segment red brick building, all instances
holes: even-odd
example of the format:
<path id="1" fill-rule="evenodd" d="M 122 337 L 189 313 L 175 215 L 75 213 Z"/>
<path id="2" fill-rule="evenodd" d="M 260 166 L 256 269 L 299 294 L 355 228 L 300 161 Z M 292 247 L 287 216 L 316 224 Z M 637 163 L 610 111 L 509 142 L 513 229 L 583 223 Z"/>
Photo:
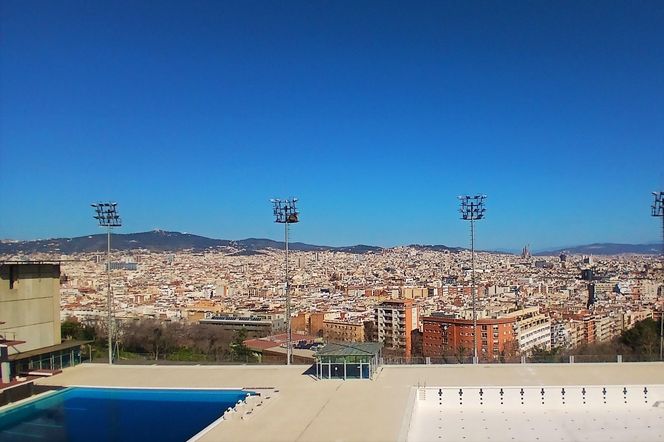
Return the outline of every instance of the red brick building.
<path id="1" fill-rule="evenodd" d="M 451 355 L 460 353 L 461 347 L 466 356 L 473 356 L 473 320 L 439 316 L 423 317 L 423 355 L 430 357 L 440 357 L 444 355 Z M 476 332 L 478 355 L 479 359 L 495 359 L 503 352 L 511 349 L 516 338 L 514 330 L 515 317 L 505 317 L 503 318 L 491 318 L 477 319 L 477 327 Z"/>

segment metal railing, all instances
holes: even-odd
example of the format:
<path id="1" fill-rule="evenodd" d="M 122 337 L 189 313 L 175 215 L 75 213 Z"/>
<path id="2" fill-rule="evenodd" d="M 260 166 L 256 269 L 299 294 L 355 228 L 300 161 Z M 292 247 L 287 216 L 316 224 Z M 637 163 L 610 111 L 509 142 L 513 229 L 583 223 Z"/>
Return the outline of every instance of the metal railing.
<path id="1" fill-rule="evenodd" d="M 260 359 L 256 356 L 234 357 L 228 354 L 211 355 L 170 353 L 159 355 L 156 359 L 154 354 L 121 352 L 114 362 L 118 364 L 137 365 L 283 365 L 285 361 L 274 359 Z M 588 355 L 584 354 L 566 355 L 538 355 L 501 357 L 494 359 L 487 359 L 479 358 L 478 364 L 506 364 L 589 363 L 618 363 L 641 362 L 655 362 L 659 360 L 657 355 L 632 355 L 598 354 Z M 450 365 L 473 364 L 473 359 L 472 355 L 447 355 L 436 357 L 417 357 L 383 356 L 380 365 Z M 86 355 L 82 355 L 82 362 L 106 363 L 107 359 L 103 358 L 103 352 L 99 352 L 91 359 Z"/>

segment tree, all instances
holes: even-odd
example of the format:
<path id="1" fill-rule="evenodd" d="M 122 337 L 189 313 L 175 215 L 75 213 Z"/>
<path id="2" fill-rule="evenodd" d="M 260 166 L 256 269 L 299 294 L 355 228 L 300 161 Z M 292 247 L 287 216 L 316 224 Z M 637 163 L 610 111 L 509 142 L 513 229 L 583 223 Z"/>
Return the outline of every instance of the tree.
<path id="1" fill-rule="evenodd" d="M 376 342 L 377 338 L 377 328 L 375 322 L 372 320 L 367 320 L 369 321 L 364 321 L 363 325 L 364 327 L 365 341 L 368 342 Z"/>
<path id="2" fill-rule="evenodd" d="M 168 332 L 169 325 L 162 324 L 159 320 L 147 319 L 145 320 L 131 322 L 126 324 L 122 333 L 124 346 L 128 351 L 138 353 L 149 353 L 156 361 L 169 348 L 174 348 L 178 346 L 175 344 L 173 334 Z"/>
<path id="3" fill-rule="evenodd" d="M 562 362 L 561 359 L 564 359 L 563 352 L 563 348 L 559 346 L 555 346 L 548 350 L 545 346 L 535 346 L 531 351 L 530 358 L 532 362 Z"/>
<path id="4" fill-rule="evenodd" d="M 423 334 L 418 329 L 414 329 L 411 333 L 411 356 L 413 357 L 420 358 L 424 358 L 423 349 Z"/>
<path id="5" fill-rule="evenodd" d="M 519 346 L 518 342 L 516 338 L 508 340 L 504 345 L 502 352 L 500 352 L 499 358 L 500 362 L 508 362 L 516 358 L 519 354 Z"/>
<path id="6" fill-rule="evenodd" d="M 82 324 L 79 322 L 70 318 L 69 318 L 61 323 L 61 335 L 63 339 L 69 340 L 73 339 L 77 339 L 77 337 L 81 332 L 82 328 Z"/>
<path id="7" fill-rule="evenodd" d="M 192 341 L 192 345 L 207 357 L 217 361 L 220 357 L 229 347 L 233 339 L 233 334 L 216 325 L 208 324 L 196 324 L 189 327 L 189 332 Z"/>
<path id="8" fill-rule="evenodd" d="M 71 318 L 68 318 L 61 323 L 61 335 L 63 339 L 70 340 L 77 340 L 94 341 L 97 337 L 97 332 L 94 326 L 81 323 L 75 319 Z"/>
<path id="9" fill-rule="evenodd" d="M 454 356 L 456 357 L 459 363 L 464 363 L 466 359 L 467 355 L 471 353 L 471 351 L 464 346 L 463 345 L 459 345 L 455 350 Z"/>
<path id="10" fill-rule="evenodd" d="M 623 344 L 631 350 L 634 354 L 639 355 L 648 360 L 654 359 L 659 343 L 659 324 L 651 318 L 636 322 L 634 327 L 623 332 L 618 341 Z"/>
<path id="11" fill-rule="evenodd" d="M 230 345 L 231 353 L 234 360 L 243 360 L 248 363 L 250 356 L 253 360 L 253 355 L 251 351 L 244 343 L 247 337 L 247 329 L 243 327 L 236 331 L 234 335 L 233 340 Z"/>

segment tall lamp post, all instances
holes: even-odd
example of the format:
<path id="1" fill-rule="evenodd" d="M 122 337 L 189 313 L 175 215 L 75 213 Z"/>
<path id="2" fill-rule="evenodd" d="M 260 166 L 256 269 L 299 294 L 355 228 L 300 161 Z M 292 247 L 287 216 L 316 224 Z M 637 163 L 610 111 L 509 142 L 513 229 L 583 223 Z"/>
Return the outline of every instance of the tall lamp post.
<path id="1" fill-rule="evenodd" d="M 484 218 L 485 209 L 484 204 L 487 195 L 478 195 L 472 196 L 464 195 L 458 197 L 460 201 L 460 211 L 462 219 L 470 221 L 471 257 L 471 280 L 472 302 L 473 328 L 473 363 L 478 364 L 477 339 L 476 340 L 477 323 L 476 298 L 475 270 L 474 229 L 474 222 Z"/>
<path id="2" fill-rule="evenodd" d="M 654 197 L 654 201 L 651 207 L 651 215 L 655 217 L 660 217 L 662 220 L 662 270 L 664 273 L 664 191 L 657 192 L 652 192 Z M 664 305 L 660 307 L 660 360 L 664 360 Z"/>
<path id="3" fill-rule="evenodd" d="M 111 289 L 111 259 L 110 255 L 111 247 L 111 231 L 113 227 L 120 227 L 122 223 L 117 210 L 117 203 L 112 202 L 100 203 L 91 204 L 95 211 L 94 219 L 98 220 L 99 226 L 103 227 L 107 227 L 107 260 L 106 264 L 107 276 L 107 291 L 108 335 L 108 348 L 109 364 L 113 364 L 113 356 L 112 337 L 114 328 L 113 323 L 113 299 Z"/>
<path id="4" fill-rule="evenodd" d="M 289 261 L 288 257 L 289 249 L 288 245 L 289 229 L 289 224 L 291 224 L 299 222 L 299 213 L 296 207 L 297 198 L 290 198 L 285 200 L 275 199 L 271 199 L 273 206 L 273 211 L 276 223 L 284 224 L 285 244 L 285 285 L 287 328 L 287 365 L 291 365 L 292 355 L 292 338 L 291 315 L 291 303 L 289 285 Z"/>

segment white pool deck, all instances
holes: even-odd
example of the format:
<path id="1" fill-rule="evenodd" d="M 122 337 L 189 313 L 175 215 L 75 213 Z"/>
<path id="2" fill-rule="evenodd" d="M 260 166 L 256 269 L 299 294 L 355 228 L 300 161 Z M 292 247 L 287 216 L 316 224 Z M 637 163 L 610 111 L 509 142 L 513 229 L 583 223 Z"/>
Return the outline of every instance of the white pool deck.
<path id="1" fill-rule="evenodd" d="M 627 386 L 523 387 L 502 388 L 490 387 L 419 388 L 417 393 L 408 435 L 409 442 L 439 441 L 612 441 L 664 441 L 664 391 L 664 386 L 625 385 Z"/>
<path id="2" fill-rule="evenodd" d="M 414 366 L 384 366 L 375 380 L 318 380 L 303 374 L 308 366 L 116 366 L 86 364 L 65 370 L 62 374 L 37 381 L 41 384 L 61 385 L 204 388 L 244 388 L 273 387 L 280 391 L 249 415 L 220 422 L 201 437 L 200 441 L 430 441 L 500 441 L 521 440 L 535 441 L 664 440 L 664 401 L 664 386 L 664 363 L 541 364 Z M 564 385 L 569 398 L 563 405 L 560 390 Z M 500 387 L 511 394 L 500 403 Z M 442 388 L 444 398 L 450 397 L 449 402 L 439 400 L 438 391 Z M 644 402 L 643 387 L 648 387 L 648 405 Z M 607 387 L 608 404 L 604 404 L 603 387 Z M 458 389 L 464 390 L 462 404 L 458 400 Z M 624 404 L 624 387 L 628 388 L 628 403 Z M 546 386 L 543 405 L 541 399 L 541 386 Z M 524 387 L 524 404 L 521 404 L 520 387 Z M 580 392 L 586 387 L 586 405 Z M 479 401 L 479 388 L 483 388 L 482 404 Z"/>

